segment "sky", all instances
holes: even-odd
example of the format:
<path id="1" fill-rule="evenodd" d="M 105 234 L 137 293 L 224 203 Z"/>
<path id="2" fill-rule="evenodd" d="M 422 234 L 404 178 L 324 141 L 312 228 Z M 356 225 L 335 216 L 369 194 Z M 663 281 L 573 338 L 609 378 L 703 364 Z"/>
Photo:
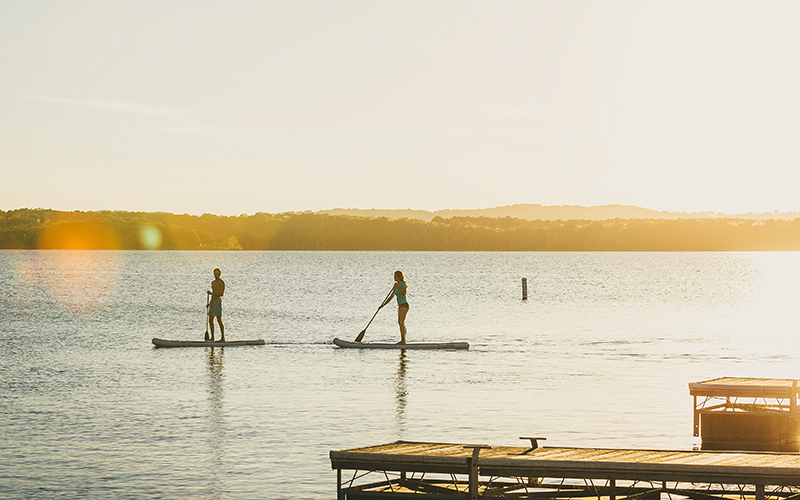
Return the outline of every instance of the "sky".
<path id="1" fill-rule="evenodd" d="M 538 1 L 398 0 L 288 1 L 75 1 L 0 0 L 0 209 L 117 210 L 229 215 L 346 208 L 443 209 L 484 208 L 522 203 L 549 205 L 634 205 L 657 210 L 735 213 L 800 210 L 800 63 L 800 3 L 789 1 Z"/>

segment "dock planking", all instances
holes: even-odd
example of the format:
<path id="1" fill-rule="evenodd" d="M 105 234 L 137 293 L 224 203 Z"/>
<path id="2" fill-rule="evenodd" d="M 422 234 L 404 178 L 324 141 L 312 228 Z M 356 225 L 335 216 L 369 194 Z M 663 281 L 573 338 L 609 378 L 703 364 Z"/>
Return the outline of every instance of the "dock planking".
<path id="1" fill-rule="evenodd" d="M 332 468 L 338 470 L 340 498 L 368 498 L 380 498 L 392 496 L 401 490 L 421 494 L 435 486 L 437 494 L 442 494 L 442 488 L 449 488 L 453 498 L 478 498 L 478 492 L 483 496 L 515 498 L 542 497 L 554 498 L 597 497 L 617 498 L 637 496 L 657 498 L 663 492 L 694 499 L 711 500 L 736 492 L 737 498 L 751 497 L 758 500 L 770 497 L 764 486 L 771 485 L 783 493 L 771 495 L 777 498 L 788 498 L 799 493 L 794 489 L 800 485 L 800 455 L 787 453 L 767 453 L 581 448 L 493 446 L 443 443 L 398 442 L 330 453 Z M 395 472 L 398 478 L 369 485 L 356 485 L 354 480 L 342 485 L 341 470 Z M 452 484 L 444 487 L 441 478 L 425 480 L 425 474 L 450 474 Z M 730 490 L 711 490 L 710 484 L 733 485 Z M 570 480 L 584 480 L 585 488 L 566 484 Z M 456 480 L 455 475 L 469 475 L 468 480 Z M 408 473 L 423 475 L 410 481 Z M 490 479 L 479 482 L 478 476 Z M 656 486 L 642 487 L 645 483 Z"/>

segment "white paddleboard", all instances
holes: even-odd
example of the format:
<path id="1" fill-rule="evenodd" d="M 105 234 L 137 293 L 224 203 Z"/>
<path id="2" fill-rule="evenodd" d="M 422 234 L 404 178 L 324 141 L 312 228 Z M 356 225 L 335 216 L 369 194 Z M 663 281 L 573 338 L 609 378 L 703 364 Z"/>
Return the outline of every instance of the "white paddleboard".
<path id="1" fill-rule="evenodd" d="M 256 340 L 231 340 L 223 342 L 219 341 L 207 341 L 185 340 L 168 340 L 153 338 L 152 343 L 157 347 L 220 347 L 242 345 L 264 345 L 265 341 L 260 339 Z"/>
<path id="2" fill-rule="evenodd" d="M 465 342 L 435 343 L 408 343 L 404 344 L 390 343 L 364 343 L 347 341 L 336 338 L 332 342 L 338 346 L 344 348 L 377 349 L 469 349 L 469 344 Z"/>

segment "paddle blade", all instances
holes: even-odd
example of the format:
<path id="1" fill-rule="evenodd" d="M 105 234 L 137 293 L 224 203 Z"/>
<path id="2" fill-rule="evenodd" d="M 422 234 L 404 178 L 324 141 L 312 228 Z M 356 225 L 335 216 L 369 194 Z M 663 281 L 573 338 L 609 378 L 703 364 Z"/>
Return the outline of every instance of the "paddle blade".
<path id="1" fill-rule="evenodd" d="M 356 343 L 360 343 L 365 335 L 366 329 L 364 330 L 362 330 L 358 335 L 355 340 Z"/>

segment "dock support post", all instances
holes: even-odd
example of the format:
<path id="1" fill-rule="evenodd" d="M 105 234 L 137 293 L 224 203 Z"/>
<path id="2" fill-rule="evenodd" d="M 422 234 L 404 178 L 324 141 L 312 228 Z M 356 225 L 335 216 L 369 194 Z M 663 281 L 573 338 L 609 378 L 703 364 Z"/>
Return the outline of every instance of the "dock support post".
<path id="1" fill-rule="evenodd" d="M 486 445 L 472 445 L 463 447 L 467 449 L 472 448 L 472 456 L 467 458 L 467 465 L 469 472 L 469 490 L 470 500 L 478 500 L 479 490 L 478 474 L 479 476 L 478 459 L 479 453 L 481 449 L 491 449 L 491 447 Z"/>
<path id="2" fill-rule="evenodd" d="M 477 461 L 480 448 L 474 448 L 473 451 L 472 457 L 470 461 L 469 476 L 469 492 L 471 500 L 478 500 L 478 465 Z"/>
<path id="3" fill-rule="evenodd" d="M 790 400 L 790 416 L 795 416 L 796 406 L 797 384 L 797 380 L 793 380 L 792 385 Z"/>
<path id="4" fill-rule="evenodd" d="M 614 477 L 610 477 L 612 478 L 609 478 L 609 500 L 616 500 L 616 481 Z"/>
<path id="5" fill-rule="evenodd" d="M 756 492 L 755 499 L 758 500 L 764 500 L 765 498 L 765 485 L 763 484 L 756 484 L 755 487 Z"/>
<path id="6" fill-rule="evenodd" d="M 697 398 L 696 394 L 693 398 L 694 407 L 693 405 L 693 436 L 698 438 L 699 434 L 699 412 L 697 406 Z"/>
<path id="7" fill-rule="evenodd" d="M 337 500 L 345 500 L 345 497 L 342 491 L 342 474 L 341 469 L 337 469 Z"/>

